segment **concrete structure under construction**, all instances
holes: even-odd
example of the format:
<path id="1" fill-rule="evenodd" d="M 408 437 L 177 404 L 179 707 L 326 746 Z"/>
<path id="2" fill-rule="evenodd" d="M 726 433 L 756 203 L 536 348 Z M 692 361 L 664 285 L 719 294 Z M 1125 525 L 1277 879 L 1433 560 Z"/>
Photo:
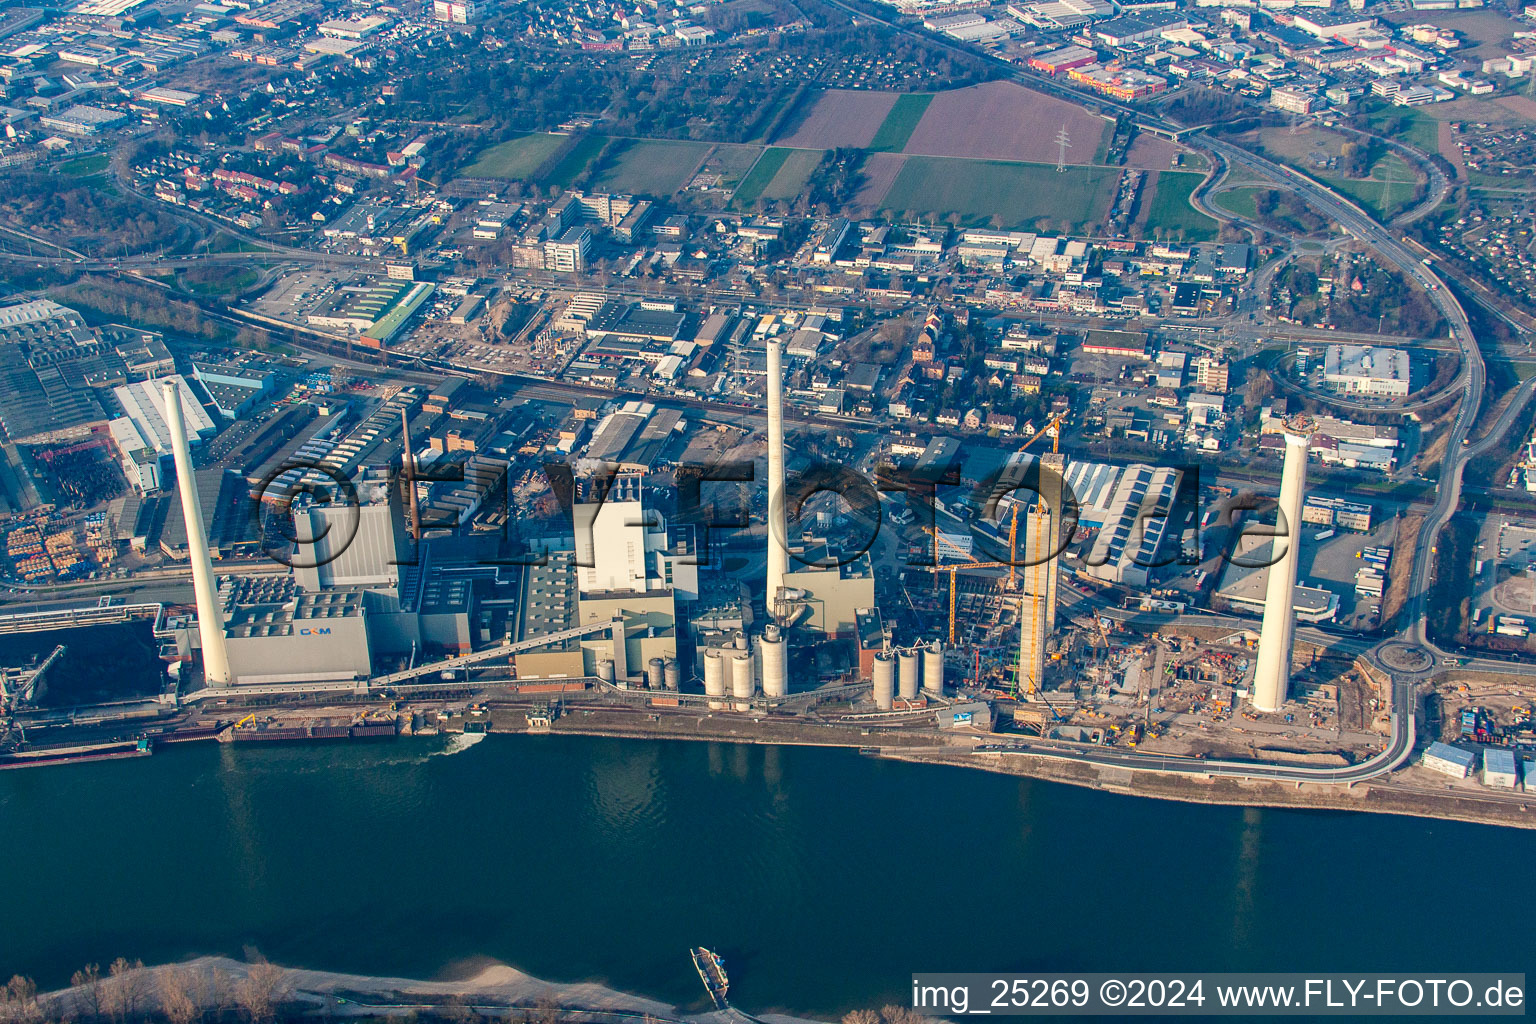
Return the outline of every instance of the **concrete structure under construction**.
<path id="1" fill-rule="evenodd" d="M 1292 603 L 1297 574 L 1307 458 L 1310 439 L 1307 434 L 1287 433 L 1275 539 L 1271 552 L 1264 609 L 1252 693 L 1252 705 L 1260 712 L 1278 712 L 1287 698 L 1295 619 Z"/>
<path id="2" fill-rule="evenodd" d="M 181 401 L 181 389 L 186 385 L 178 378 L 163 381 L 162 402 L 166 412 L 165 419 L 178 479 L 178 490 L 187 528 L 190 565 L 192 569 L 205 680 L 208 686 L 229 686 L 237 680 L 232 672 L 225 642 L 223 610 L 218 595 L 213 573 L 206 530 L 196 484 L 192 459 Z"/>
<path id="3" fill-rule="evenodd" d="M 1037 472 L 1033 484 L 1037 493 L 1029 506 L 1018 510 L 1020 547 L 1017 556 L 1022 565 L 1016 568 L 1020 584 L 1020 637 L 1018 686 L 1023 693 L 1033 694 L 1041 690 L 1047 658 L 1047 643 L 1055 631 L 1061 534 L 1065 511 L 1062 507 L 1065 457 L 1057 453 L 1042 454 L 1036 462 Z"/>

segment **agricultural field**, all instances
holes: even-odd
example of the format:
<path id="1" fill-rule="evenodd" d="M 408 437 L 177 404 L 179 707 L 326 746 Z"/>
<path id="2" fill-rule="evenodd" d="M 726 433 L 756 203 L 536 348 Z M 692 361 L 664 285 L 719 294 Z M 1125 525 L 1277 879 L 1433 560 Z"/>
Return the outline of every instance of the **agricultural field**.
<path id="1" fill-rule="evenodd" d="M 1125 166 L 1147 170 L 1165 170 L 1171 168 L 1174 157 L 1182 155 L 1188 160 L 1187 152 L 1176 143 L 1143 132 L 1137 135 L 1126 154 Z"/>
<path id="2" fill-rule="evenodd" d="M 777 147 L 765 151 L 735 192 L 735 201 L 738 206 L 749 205 L 759 199 L 774 200 L 791 200 L 803 192 L 807 182 L 822 158 L 822 150 L 796 150 Z"/>
<path id="3" fill-rule="evenodd" d="M 583 137 L 570 148 L 539 183 L 566 189 L 595 161 L 599 159 L 612 140 L 604 136 L 588 135 Z"/>
<path id="4" fill-rule="evenodd" d="M 895 93 L 857 90 L 828 90 L 818 97 L 805 118 L 791 135 L 776 140 L 779 145 L 802 149 L 825 149 L 841 147 L 868 148 L 899 99 Z"/>
<path id="5" fill-rule="evenodd" d="M 1068 163 L 1091 164 L 1110 123 L 1075 104 L 1053 98 L 1010 82 L 993 82 L 935 95 L 903 149 L 907 154 L 1045 163 L 1054 164 L 1059 154 L 1055 135 L 1065 127 L 1071 142 L 1067 153 Z"/>
<path id="6" fill-rule="evenodd" d="M 466 177 L 505 179 L 528 179 L 566 143 L 566 136 L 539 133 L 517 137 L 489 148 L 479 153 L 475 161 L 461 172 Z"/>
<path id="7" fill-rule="evenodd" d="M 735 189 L 759 159 L 763 151 L 760 147 L 747 145 L 724 144 L 714 147 L 698 173 L 711 188 L 716 187 L 728 189 Z"/>
<path id="8" fill-rule="evenodd" d="M 791 153 L 796 151 L 786 148 L 776 147 L 764 150 L 758 160 L 735 190 L 734 199 L 738 205 L 747 205 L 757 200 L 783 166 Z"/>
<path id="9" fill-rule="evenodd" d="M 1192 192 L 1204 180 L 1204 175 L 1191 172 L 1164 171 L 1157 172 L 1154 195 L 1148 201 L 1146 224 L 1148 234 L 1166 238 L 1176 238 L 1188 242 L 1210 241 L 1218 237 L 1220 224 L 1194 208 L 1189 201 Z"/>
<path id="10" fill-rule="evenodd" d="M 712 147 L 710 143 L 637 139 L 617 141 L 607 151 L 592 186 L 597 190 L 665 197 L 675 192 L 686 184 Z"/>
<path id="11" fill-rule="evenodd" d="M 1077 233 L 1098 223 L 1106 213 L 1119 173 L 1116 169 L 1075 167 L 1059 174 L 1052 165 L 908 156 L 879 206 L 895 216 L 910 215 L 949 219 L 964 225 L 992 224 L 1007 228 L 1021 227 Z"/>
<path id="12" fill-rule="evenodd" d="M 933 94 L 903 94 L 898 98 L 868 146 L 870 150 L 876 152 L 899 152 L 904 149 L 933 100 Z"/>
<path id="13" fill-rule="evenodd" d="M 898 154 L 871 153 L 866 157 L 861 168 L 862 183 L 853 200 L 854 213 L 859 216 L 872 216 L 879 210 L 903 166 L 906 158 Z"/>

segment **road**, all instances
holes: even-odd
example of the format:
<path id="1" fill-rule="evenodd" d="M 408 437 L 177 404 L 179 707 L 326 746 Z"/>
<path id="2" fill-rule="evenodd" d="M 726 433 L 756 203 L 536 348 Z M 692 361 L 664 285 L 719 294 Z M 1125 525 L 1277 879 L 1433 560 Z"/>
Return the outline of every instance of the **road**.
<path id="1" fill-rule="evenodd" d="M 1030 740 L 984 745 L 975 749 L 984 753 L 1020 753 L 1098 765 L 1102 767 L 1197 776 L 1216 776 L 1296 783 L 1353 784 L 1386 775 L 1401 766 L 1411 754 L 1416 741 L 1415 716 L 1411 713 L 1400 713 L 1396 708 L 1413 708 L 1412 683 L 1395 683 L 1392 698 L 1392 733 L 1382 752 L 1358 764 L 1332 768 L 1279 765 L 1143 753 L 1104 747 L 1089 747 L 1046 740 Z"/>

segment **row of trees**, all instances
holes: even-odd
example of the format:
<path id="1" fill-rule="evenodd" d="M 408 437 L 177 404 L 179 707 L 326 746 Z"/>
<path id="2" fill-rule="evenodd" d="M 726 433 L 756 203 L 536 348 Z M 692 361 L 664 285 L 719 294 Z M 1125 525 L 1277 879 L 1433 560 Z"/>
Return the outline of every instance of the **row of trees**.
<path id="1" fill-rule="evenodd" d="M 158 1020 L 174 1024 L 199 1024 L 204 1021 L 229 1019 L 231 1011 L 252 1024 L 273 1024 L 290 994 L 283 969 L 267 963 L 255 963 L 239 979 L 217 968 L 203 970 L 194 965 L 175 965 L 147 971 L 141 961 L 118 957 L 104 973 L 97 963 L 89 964 L 72 974 L 70 990 L 54 995 L 40 995 L 32 979 L 17 975 L 0 991 L 0 1020 L 29 1024 L 62 1021 L 114 1024 Z"/>

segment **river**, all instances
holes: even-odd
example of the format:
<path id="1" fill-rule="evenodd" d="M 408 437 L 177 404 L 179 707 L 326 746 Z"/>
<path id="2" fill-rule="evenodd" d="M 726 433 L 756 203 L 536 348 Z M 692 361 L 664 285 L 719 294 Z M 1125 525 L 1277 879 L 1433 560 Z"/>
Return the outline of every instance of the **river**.
<path id="1" fill-rule="evenodd" d="M 152 964 L 204 953 L 259 952 L 287 966 L 431 978 L 491 958 L 544 978 L 595 981 L 687 1006 L 703 995 L 685 951 L 698 943 L 720 950 L 732 975 L 732 1001 L 754 1013 L 777 1009 L 822 1016 L 903 999 L 913 971 L 1068 970 L 1521 970 L 1520 927 L 1536 910 L 1529 874 L 1536 832 L 1381 815 L 1226 808 L 1147 800 L 953 768 L 880 761 L 849 750 L 578 737 L 497 735 L 285 746 L 189 744 L 142 759 L 0 772 L 0 860 L 8 877 L 0 912 L 0 976 L 20 972 L 57 987 L 80 965 L 126 955 Z"/>

